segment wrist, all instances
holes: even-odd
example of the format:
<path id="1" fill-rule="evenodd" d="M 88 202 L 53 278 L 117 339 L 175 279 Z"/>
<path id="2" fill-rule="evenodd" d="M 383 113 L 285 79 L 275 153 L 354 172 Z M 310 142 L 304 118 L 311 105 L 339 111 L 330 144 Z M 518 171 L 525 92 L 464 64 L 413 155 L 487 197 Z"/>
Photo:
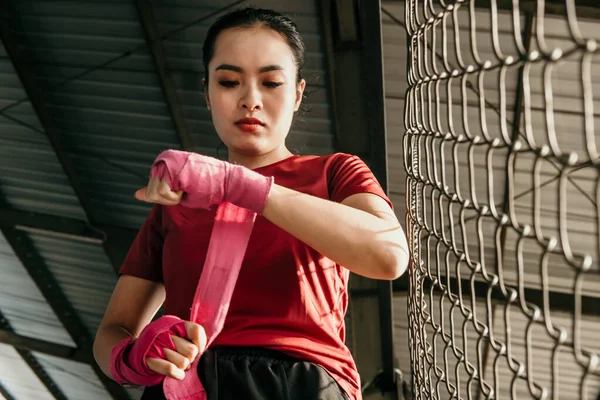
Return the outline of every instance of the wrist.
<path id="1" fill-rule="evenodd" d="M 274 184 L 274 178 L 262 175 L 245 167 L 237 165 L 232 165 L 228 174 L 226 185 L 226 193 L 225 200 L 240 207 L 245 208 L 260 215 L 264 209 L 269 195 Z"/>
<path id="2" fill-rule="evenodd" d="M 161 359 L 165 359 L 164 349 L 176 350 L 176 348 L 170 337 L 171 333 L 181 337 L 185 336 L 185 329 L 184 322 L 177 317 L 168 315 L 155 320 L 145 327 L 138 338 L 128 337 L 122 340 L 111 350 L 111 375 L 118 384 L 130 384 L 142 386 L 152 386 L 163 382 L 164 376 L 150 369 L 146 364 L 146 358 L 149 357 Z"/>
<path id="3" fill-rule="evenodd" d="M 112 378 L 116 382 L 121 385 L 128 383 L 127 381 L 126 372 L 123 370 L 126 368 L 125 363 L 127 359 L 129 353 L 133 345 L 134 340 L 131 336 L 123 339 L 113 347 L 111 351 L 110 366 L 110 370 Z"/>

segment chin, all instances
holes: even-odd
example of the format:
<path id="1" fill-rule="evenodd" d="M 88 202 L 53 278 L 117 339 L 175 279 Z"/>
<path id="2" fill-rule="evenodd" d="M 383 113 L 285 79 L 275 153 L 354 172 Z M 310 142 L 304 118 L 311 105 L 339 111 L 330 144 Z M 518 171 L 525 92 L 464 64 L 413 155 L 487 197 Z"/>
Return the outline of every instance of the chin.
<path id="1" fill-rule="evenodd" d="M 269 150 L 270 146 L 266 146 L 257 138 L 246 138 L 242 140 L 238 139 L 224 142 L 230 152 L 234 152 L 248 156 L 257 156 L 263 154 Z"/>

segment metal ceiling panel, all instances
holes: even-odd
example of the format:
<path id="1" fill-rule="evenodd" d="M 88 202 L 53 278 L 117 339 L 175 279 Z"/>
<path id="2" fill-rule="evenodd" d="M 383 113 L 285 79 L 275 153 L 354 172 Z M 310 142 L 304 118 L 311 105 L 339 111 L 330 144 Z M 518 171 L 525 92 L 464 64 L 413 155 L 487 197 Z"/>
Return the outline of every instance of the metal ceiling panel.
<path id="1" fill-rule="evenodd" d="M 29 102 L 25 101 L 19 105 L 6 111 L 6 116 L 0 115 L 0 192 L 8 205 L 17 209 L 82 219 L 84 215 L 77 199 L 49 143 Z M 0 42 L 0 109 L 27 98 L 11 62 Z M 14 117 L 28 126 L 15 122 Z"/>
<path id="2" fill-rule="evenodd" d="M 0 343 L 0 382 L 8 391 L 13 396 L 18 400 L 25 399 L 53 400 L 54 398 L 13 347 Z"/>
<path id="3" fill-rule="evenodd" d="M 73 157 L 77 172 L 92 200 L 94 218 L 101 223 L 138 228 L 147 214 L 149 207 L 136 201 L 132 194 L 144 184 L 152 162 L 159 152 L 167 148 L 179 148 L 179 144 L 146 44 L 135 5 L 131 2 L 82 1 L 78 2 L 59 1 L 55 2 L 19 1 L 12 5 L 19 17 L 18 25 L 22 40 L 21 47 L 33 64 L 37 81 L 46 95 L 48 109 L 57 126 L 68 154 Z M 110 181 L 112 185 L 95 186 L 97 181 Z M 132 49 L 131 54 L 118 58 Z"/>
<path id="4" fill-rule="evenodd" d="M 40 364 L 65 395 L 70 399 L 106 400 L 112 398 L 106 390 L 91 367 L 88 365 L 43 354 L 37 353 L 33 353 Z"/>
<path id="5" fill-rule="evenodd" d="M 14 331 L 20 335 L 39 339 L 39 332 L 44 332 L 44 340 L 55 343 L 70 346 L 76 345 L 43 297 L 41 293 L 6 241 L 4 236 L 0 233 L 0 274 L 2 283 L 0 287 L 0 309 L 11 325 Z"/>
<path id="6" fill-rule="evenodd" d="M 53 237 L 48 235 L 30 233 L 29 236 L 37 253 L 43 258 L 46 265 L 54 276 L 91 335 L 95 336 L 99 324 L 117 279 L 100 244 L 75 241 L 63 238 Z"/>

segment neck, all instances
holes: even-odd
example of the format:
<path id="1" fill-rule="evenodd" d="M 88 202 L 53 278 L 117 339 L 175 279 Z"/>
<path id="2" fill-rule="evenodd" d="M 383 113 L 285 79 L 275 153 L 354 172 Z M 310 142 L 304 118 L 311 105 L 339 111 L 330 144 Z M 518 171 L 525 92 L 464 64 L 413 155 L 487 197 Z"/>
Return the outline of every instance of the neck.
<path id="1" fill-rule="evenodd" d="M 294 155 L 284 146 L 280 147 L 275 149 L 270 152 L 258 155 L 250 155 L 230 150 L 229 153 L 228 161 L 245 167 L 251 169 L 255 169 L 275 163 Z"/>

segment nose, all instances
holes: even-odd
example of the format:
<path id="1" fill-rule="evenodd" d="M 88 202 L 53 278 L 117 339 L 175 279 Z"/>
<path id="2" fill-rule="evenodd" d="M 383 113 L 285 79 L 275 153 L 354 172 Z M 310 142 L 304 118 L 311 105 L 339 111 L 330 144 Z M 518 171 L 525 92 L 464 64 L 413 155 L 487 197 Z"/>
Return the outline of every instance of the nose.
<path id="1" fill-rule="evenodd" d="M 242 97 L 240 99 L 240 107 L 247 110 L 251 111 L 260 110 L 262 109 L 262 103 L 260 91 L 255 85 L 248 85 L 247 89 L 243 93 Z"/>

